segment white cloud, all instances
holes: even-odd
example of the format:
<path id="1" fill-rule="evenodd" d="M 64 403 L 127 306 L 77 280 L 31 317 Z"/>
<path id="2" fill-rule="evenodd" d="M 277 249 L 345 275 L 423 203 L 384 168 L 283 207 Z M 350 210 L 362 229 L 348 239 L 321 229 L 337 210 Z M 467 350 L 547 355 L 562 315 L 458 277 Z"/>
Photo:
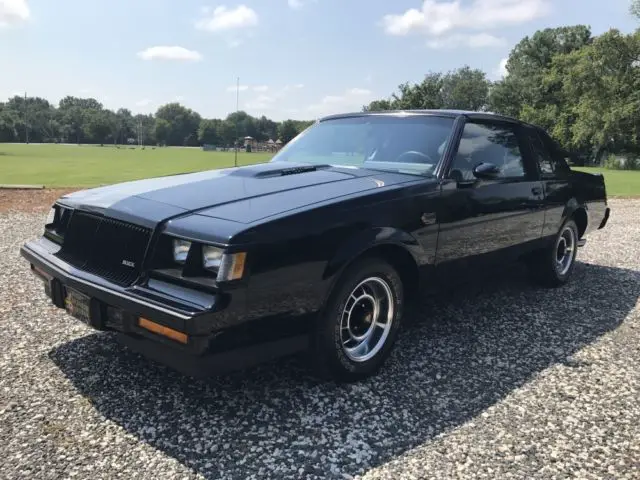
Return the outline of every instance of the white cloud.
<path id="1" fill-rule="evenodd" d="M 222 5 L 217 7 L 212 11 L 209 9 L 203 9 L 204 17 L 196 22 L 196 28 L 213 32 L 221 32 L 252 27 L 257 25 L 259 20 L 256 12 L 251 8 L 244 5 L 240 5 L 234 8 L 229 8 L 226 6 Z"/>
<path id="2" fill-rule="evenodd" d="M 312 2 L 316 2 L 318 0 L 288 0 L 288 6 L 292 9 L 298 10 L 303 8 L 306 5 Z"/>
<path id="3" fill-rule="evenodd" d="M 382 20 L 385 31 L 390 35 L 404 36 L 413 33 L 420 33 L 433 36 L 439 36 L 457 29 L 469 29 L 482 30 L 506 26 L 522 24 L 548 14 L 551 9 L 551 2 L 547 0 L 474 0 L 469 4 L 462 5 L 460 0 L 447 1 L 425 0 L 420 10 L 413 8 L 406 11 L 402 14 L 395 14 L 385 15 Z"/>
<path id="4" fill-rule="evenodd" d="M 369 89 L 357 88 L 353 88 L 346 92 L 350 95 L 356 96 L 363 95 L 369 95 L 372 93 Z"/>
<path id="5" fill-rule="evenodd" d="M 287 92 L 291 90 L 304 88 L 304 84 L 300 83 L 296 84 L 290 85 L 285 85 L 282 89 L 282 93 Z"/>
<path id="6" fill-rule="evenodd" d="M 498 66 L 493 72 L 493 76 L 497 79 L 502 79 L 508 75 L 508 72 L 506 67 L 508 62 L 508 58 L 505 58 L 501 59 Z"/>
<path id="7" fill-rule="evenodd" d="M 506 44 L 506 40 L 487 33 L 480 33 L 478 34 L 455 34 L 448 36 L 432 39 L 426 42 L 428 47 L 434 49 L 444 49 L 461 47 L 476 48 L 481 48 L 502 46 Z"/>
<path id="8" fill-rule="evenodd" d="M 0 27 L 5 27 L 21 23 L 29 19 L 30 15 L 30 11 L 26 0 L 0 0 Z"/>
<path id="9" fill-rule="evenodd" d="M 135 101 L 135 106 L 138 107 L 145 107 L 150 105 L 151 104 L 151 100 L 147 99 L 142 99 L 136 102 Z"/>
<path id="10" fill-rule="evenodd" d="M 183 47 L 177 46 L 154 46 L 137 53 L 139 57 L 145 60 L 165 60 L 188 61 L 199 61 L 202 59 L 202 55 L 198 52 L 193 50 L 189 50 Z"/>
<path id="11" fill-rule="evenodd" d="M 258 97 L 250 101 L 245 103 L 246 109 L 251 110 L 255 110 L 262 111 L 271 109 L 278 99 L 274 96 L 264 95 L 259 95 Z"/>
<path id="12" fill-rule="evenodd" d="M 327 95 L 322 98 L 320 102 L 310 105 L 307 110 L 319 116 L 335 113 L 339 113 L 348 111 L 361 110 L 362 106 L 373 100 L 373 91 L 363 88 L 351 88 L 346 90 L 342 94 L 336 95 Z"/>
<path id="13" fill-rule="evenodd" d="M 245 88 L 261 94 L 256 97 L 251 99 L 245 103 L 245 108 L 254 114 L 258 113 L 262 113 L 268 110 L 273 110 L 276 106 L 280 107 L 282 102 L 286 102 L 289 95 L 291 95 L 293 91 L 301 89 L 305 86 L 301 84 L 286 85 L 279 88 L 274 88 L 263 85 L 259 85 Z M 281 111 L 286 111 L 287 109 L 277 109 Z M 232 91 L 236 91 L 234 86 Z"/>
<path id="14" fill-rule="evenodd" d="M 227 87 L 226 91 L 235 93 L 237 91 L 241 91 L 239 92 L 245 91 L 249 89 L 249 86 L 247 85 L 233 85 L 228 87 Z"/>

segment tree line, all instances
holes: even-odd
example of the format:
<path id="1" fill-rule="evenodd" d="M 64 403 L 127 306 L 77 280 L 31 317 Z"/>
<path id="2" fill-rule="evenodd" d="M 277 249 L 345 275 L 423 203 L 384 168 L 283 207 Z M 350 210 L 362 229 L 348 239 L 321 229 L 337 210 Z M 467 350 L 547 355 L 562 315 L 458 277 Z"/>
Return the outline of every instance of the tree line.
<path id="1" fill-rule="evenodd" d="M 404 83 L 388 98 L 377 100 L 364 107 L 365 112 L 395 109 L 435 109 L 442 108 L 489 111 L 515 117 L 544 127 L 566 148 L 573 151 L 582 159 L 596 159 L 602 157 L 605 152 L 640 155 L 640 29 L 628 35 L 613 29 L 595 37 L 585 24 L 540 30 L 522 39 L 511 51 L 506 64 L 506 75 L 498 81 L 491 81 L 485 72 L 466 66 L 448 73 L 430 72 L 421 82 L 413 84 Z M 636 0 L 631 9 L 640 15 L 640 0 Z"/>
<path id="2" fill-rule="evenodd" d="M 243 111 L 233 112 L 223 119 L 206 119 L 195 111 L 175 102 L 161 106 L 154 114 L 134 114 L 124 107 L 115 111 L 105 108 L 97 99 L 68 96 L 62 99 L 57 106 L 41 97 L 15 96 L 0 104 L 0 142 L 52 142 L 92 144 L 123 144 L 132 143 L 144 145 L 195 146 L 206 144 L 229 148 L 246 136 L 251 136 L 258 141 L 277 140 L 287 143 L 313 121 L 288 120 L 277 122 L 263 116 L 254 117 Z"/>
<path id="3" fill-rule="evenodd" d="M 524 38 L 512 49 L 506 63 L 504 76 L 496 81 L 490 80 L 486 72 L 466 66 L 447 72 L 428 72 L 420 83 L 402 83 L 390 97 L 377 100 L 362 108 L 366 111 L 401 109 L 437 109 L 441 108 L 488 111 L 509 115 L 544 127 L 566 148 L 585 158 L 597 158 L 605 152 L 640 154 L 640 29 L 627 35 L 614 28 L 595 37 L 587 25 L 574 25 L 540 30 Z M 208 119 L 178 103 L 170 103 L 160 107 L 153 115 L 134 115 L 127 109 L 109 110 L 93 98 L 65 97 L 55 107 L 44 98 L 15 96 L 4 103 L 0 103 L 0 142 L 40 142 L 107 143 L 122 144 L 130 142 L 151 145 L 193 146 L 205 144 L 230 147 L 247 135 L 261 141 L 280 139 L 285 144 L 313 122 L 289 120 L 276 122 L 264 116 L 254 117 L 243 111 L 231 113 L 225 119 Z M 640 0 L 633 0 L 631 9 L 640 16 Z"/>

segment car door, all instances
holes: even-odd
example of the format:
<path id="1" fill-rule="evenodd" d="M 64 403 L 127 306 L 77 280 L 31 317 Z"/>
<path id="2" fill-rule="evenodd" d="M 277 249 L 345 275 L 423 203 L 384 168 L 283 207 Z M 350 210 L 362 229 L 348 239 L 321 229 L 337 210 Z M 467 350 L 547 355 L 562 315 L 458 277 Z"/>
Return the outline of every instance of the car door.
<path id="1" fill-rule="evenodd" d="M 436 258 L 436 267 L 444 281 L 461 274 L 461 270 L 482 266 L 482 264 L 505 261 L 522 251 L 528 243 L 539 240 L 544 222 L 542 187 L 537 170 L 531 159 L 525 138 L 519 124 L 490 120 L 468 119 L 464 125 L 459 144 L 449 166 L 445 168 L 440 207 L 438 214 L 439 230 Z M 492 179 L 479 179 L 474 174 L 474 167 L 482 163 L 495 164 L 498 173 Z"/>
<path id="2" fill-rule="evenodd" d="M 526 132 L 531 148 L 532 155 L 540 174 L 545 196 L 544 209 L 544 223 L 542 237 L 550 237 L 556 235 L 563 221 L 563 216 L 565 212 L 565 208 L 569 203 L 573 195 L 569 178 L 570 170 L 563 157 L 559 148 L 547 133 L 534 128 L 529 127 Z"/>

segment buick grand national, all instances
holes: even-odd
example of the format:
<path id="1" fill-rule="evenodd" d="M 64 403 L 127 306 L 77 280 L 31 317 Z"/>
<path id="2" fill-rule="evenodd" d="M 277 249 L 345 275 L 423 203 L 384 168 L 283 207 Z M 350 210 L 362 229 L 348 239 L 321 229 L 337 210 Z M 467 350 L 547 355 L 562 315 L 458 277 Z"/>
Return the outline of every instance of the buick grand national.
<path id="1" fill-rule="evenodd" d="M 568 154 L 540 127 L 498 115 L 474 112 L 436 110 L 356 113 L 323 117 L 287 144 L 268 163 L 147 179 L 75 192 L 59 198 L 52 207 L 42 235 L 20 248 L 53 303 L 96 330 L 112 331 L 126 346 L 189 375 L 208 375 L 231 368 L 241 368 L 282 355 L 306 351 L 319 373 L 339 381 L 354 381 L 376 374 L 390 354 L 402 325 L 406 305 L 434 287 L 442 287 L 515 260 L 527 263 L 533 280 L 547 287 L 560 287 L 571 279 L 578 250 L 590 232 L 605 227 L 609 213 L 603 176 L 573 171 L 566 160 Z"/>

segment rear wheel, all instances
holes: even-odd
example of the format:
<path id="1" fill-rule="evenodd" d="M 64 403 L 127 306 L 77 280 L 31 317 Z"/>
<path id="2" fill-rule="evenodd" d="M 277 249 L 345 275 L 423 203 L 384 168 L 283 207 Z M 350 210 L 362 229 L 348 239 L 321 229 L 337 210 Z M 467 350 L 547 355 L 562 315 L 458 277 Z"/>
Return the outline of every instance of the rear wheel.
<path id="1" fill-rule="evenodd" d="M 574 268 L 578 246 L 578 229 L 574 219 L 568 219 L 560 229 L 553 242 L 547 247 L 534 254 L 529 260 L 529 267 L 534 278 L 537 282 L 545 286 L 552 287 L 557 287 L 567 283 Z"/>
<path id="2" fill-rule="evenodd" d="M 339 381 L 356 381 L 376 373 L 387 358 L 395 341 L 402 316 L 404 299 L 402 281 L 396 270 L 389 264 L 383 260 L 375 258 L 360 260 L 345 270 L 329 299 L 322 314 L 318 317 L 316 327 L 312 333 L 312 354 L 316 370 L 323 376 Z"/>

